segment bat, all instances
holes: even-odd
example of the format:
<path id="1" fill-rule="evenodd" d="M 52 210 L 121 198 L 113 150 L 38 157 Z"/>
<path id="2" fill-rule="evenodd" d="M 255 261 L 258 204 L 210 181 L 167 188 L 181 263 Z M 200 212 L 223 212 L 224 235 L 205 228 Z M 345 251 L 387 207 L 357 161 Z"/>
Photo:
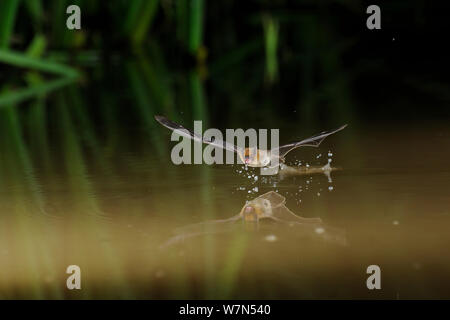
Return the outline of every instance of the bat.
<path id="1" fill-rule="evenodd" d="M 304 235 L 324 239 L 322 240 L 330 241 L 344 245 L 346 244 L 346 238 L 343 230 L 324 225 L 320 218 L 306 218 L 296 215 L 285 206 L 286 200 L 283 196 L 273 191 L 270 191 L 246 203 L 241 210 L 239 214 L 226 219 L 214 220 L 197 223 L 175 229 L 176 236 L 172 237 L 164 244 L 160 247 L 163 248 L 181 242 L 187 239 L 208 234 L 226 233 L 235 230 L 240 226 L 239 221 L 246 225 L 255 225 L 257 228 L 259 221 L 264 219 L 273 221 L 277 225 L 293 228 Z"/>
<path id="2" fill-rule="evenodd" d="M 344 129 L 348 125 L 346 124 L 332 131 L 325 131 L 303 140 L 281 146 L 275 149 L 269 150 L 258 149 L 257 147 L 242 148 L 228 142 L 220 140 L 211 140 L 204 138 L 193 131 L 184 127 L 183 126 L 172 121 L 163 116 L 157 115 L 154 117 L 160 124 L 181 136 L 186 137 L 195 141 L 211 145 L 229 151 L 237 153 L 243 163 L 251 167 L 267 167 L 272 163 L 285 163 L 285 156 L 294 149 L 305 146 L 318 147 L 325 138 Z"/>

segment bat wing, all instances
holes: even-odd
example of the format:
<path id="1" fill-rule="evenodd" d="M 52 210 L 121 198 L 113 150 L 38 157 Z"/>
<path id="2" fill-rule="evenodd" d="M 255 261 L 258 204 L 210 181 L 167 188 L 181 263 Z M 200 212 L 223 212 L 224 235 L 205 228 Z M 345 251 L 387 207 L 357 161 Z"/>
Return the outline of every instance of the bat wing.
<path id="1" fill-rule="evenodd" d="M 186 226 L 180 227 L 174 230 L 174 233 L 180 235 L 204 233 L 213 233 L 226 231 L 232 229 L 236 222 L 241 219 L 240 215 L 236 215 L 232 217 L 225 219 L 212 220 L 191 224 Z"/>
<path id="2" fill-rule="evenodd" d="M 203 138 L 197 134 L 193 131 L 184 127 L 183 126 L 172 121 L 163 116 L 157 115 L 156 114 L 155 118 L 160 124 L 169 129 L 177 133 L 178 135 L 189 138 L 195 141 L 204 143 L 208 144 L 224 149 L 228 151 L 240 153 L 239 149 L 234 145 L 222 140 L 210 140 Z"/>
<path id="3" fill-rule="evenodd" d="M 268 200 L 271 204 L 272 208 L 276 208 L 277 207 L 285 204 L 286 200 L 286 198 L 279 194 L 273 191 L 270 191 L 266 193 L 262 195 L 261 195 L 253 200 L 253 201 L 259 199 L 264 199 Z"/>
<path id="4" fill-rule="evenodd" d="M 294 149 L 300 147 L 305 146 L 318 147 L 323 140 L 327 137 L 344 129 L 347 125 L 347 124 L 344 125 L 334 130 L 330 131 L 325 131 L 306 139 L 293 143 L 285 145 L 279 147 L 278 152 L 279 156 L 282 158 L 288 153 Z"/>
<path id="5" fill-rule="evenodd" d="M 163 244 L 159 247 L 162 249 L 184 241 L 188 239 L 194 238 L 210 234 L 216 234 L 230 232 L 234 230 L 240 225 L 235 222 L 241 220 L 241 215 L 237 215 L 227 219 L 213 220 L 202 222 L 180 227 L 174 230 L 175 235 L 169 239 Z"/>
<path id="6" fill-rule="evenodd" d="M 295 214 L 291 211 L 284 205 L 280 205 L 274 209 L 272 213 L 275 218 L 284 222 L 290 223 L 291 222 L 303 224 L 309 224 L 318 225 L 322 224 L 322 220 L 319 218 L 309 218 L 301 217 Z"/>

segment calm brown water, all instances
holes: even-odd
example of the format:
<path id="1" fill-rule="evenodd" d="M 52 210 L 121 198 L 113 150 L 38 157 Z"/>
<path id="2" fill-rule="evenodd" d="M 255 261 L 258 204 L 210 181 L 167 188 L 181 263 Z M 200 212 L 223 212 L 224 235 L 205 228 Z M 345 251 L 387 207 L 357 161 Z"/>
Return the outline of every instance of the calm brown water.
<path id="1" fill-rule="evenodd" d="M 359 128 L 351 125 L 344 132 L 325 141 L 319 149 L 300 149 L 289 155 L 288 161 L 314 165 L 325 163 L 331 150 L 333 164 L 344 169 L 331 173 L 332 183 L 323 175 L 261 178 L 257 181 L 239 166 L 173 165 L 170 161 L 170 136 L 164 128 L 156 127 L 152 130 L 161 138 L 161 153 L 151 143 L 129 147 L 122 141 L 123 152 L 108 154 L 107 146 L 102 149 L 101 156 L 87 152 L 78 135 L 68 130 L 61 137 L 64 147 L 50 139 L 46 150 L 35 148 L 32 138 L 11 133 L 9 138 L 23 140 L 12 147 L 5 139 L 2 143 L 0 226 L 0 298 L 358 298 L 450 298 L 450 256 L 447 251 L 450 240 L 450 170 L 447 165 L 450 154 L 450 129 L 442 125 Z M 262 221 L 258 230 L 239 227 L 229 232 L 192 237 L 179 244 L 159 249 L 173 234 L 174 228 L 211 219 L 224 219 L 238 214 L 245 202 L 273 189 L 287 198 L 286 207 L 302 217 L 321 217 L 326 225 L 345 230 L 347 245 L 323 241 L 317 237 L 304 237 L 301 231 Z M 66 267 L 73 264 L 80 266 L 82 275 L 82 290 L 66 290 Z M 381 267 L 381 290 L 368 291 L 366 268 L 373 263 Z M 315 133 L 295 128 L 280 129 L 282 139 L 289 139 L 288 135 L 305 136 Z"/>

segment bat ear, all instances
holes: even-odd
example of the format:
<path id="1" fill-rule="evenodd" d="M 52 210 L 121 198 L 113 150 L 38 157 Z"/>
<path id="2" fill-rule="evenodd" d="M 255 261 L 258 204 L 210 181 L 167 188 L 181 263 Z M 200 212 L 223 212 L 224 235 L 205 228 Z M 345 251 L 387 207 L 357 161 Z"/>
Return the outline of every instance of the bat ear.
<path id="1" fill-rule="evenodd" d="M 272 208 L 285 204 L 285 197 L 284 197 L 277 193 L 273 191 L 271 191 L 262 195 L 255 199 L 264 199 L 268 200 L 271 204 Z"/>

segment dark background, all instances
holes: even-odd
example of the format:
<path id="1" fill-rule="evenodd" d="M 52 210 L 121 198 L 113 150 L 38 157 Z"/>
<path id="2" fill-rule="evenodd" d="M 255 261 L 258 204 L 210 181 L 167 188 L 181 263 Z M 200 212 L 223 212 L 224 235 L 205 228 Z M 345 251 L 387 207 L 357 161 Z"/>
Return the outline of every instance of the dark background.
<path id="1" fill-rule="evenodd" d="M 124 79 L 120 69 L 128 60 L 147 59 L 164 75 L 154 80 L 168 83 L 171 90 L 177 91 L 185 85 L 180 78 L 190 72 L 197 72 L 208 101 L 208 115 L 216 122 L 241 116 L 252 123 L 254 116 L 252 111 L 267 110 L 262 113 L 270 116 L 275 112 L 286 120 L 299 117 L 308 122 L 313 121 L 335 122 L 327 118 L 342 119 L 354 118 L 364 122 L 407 121 L 411 119 L 441 119 L 449 115 L 448 47 L 446 43 L 448 26 L 447 17 L 449 5 L 444 1 L 320 1 L 158 1 L 152 8 L 144 2 L 136 1 L 140 7 L 135 24 L 145 18 L 146 10 L 153 10 L 141 40 L 133 41 L 134 30 L 124 31 L 128 10 L 134 1 L 74 1 L 82 7 L 82 31 L 68 31 L 65 27 L 65 1 L 40 1 L 41 14 L 34 16 L 26 1 L 19 2 L 15 15 L 13 32 L 8 46 L 11 50 L 24 51 L 37 35 L 43 35 L 47 44 L 41 58 L 53 59 L 55 51 L 62 62 L 83 70 L 86 88 L 94 100 L 98 89 L 107 90 L 112 94 L 123 95 L 125 100 L 133 100 L 133 93 L 123 92 Z M 277 66 L 275 74 L 268 74 L 266 44 L 268 33 L 264 28 L 264 18 L 278 26 L 274 60 Z M 381 9 L 381 30 L 367 30 L 365 9 L 371 4 L 378 4 Z M 2 65 L 1 82 L 15 85 L 22 80 L 24 70 Z M 87 51 L 96 52 L 95 68 L 83 66 L 79 58 Z M 183 110 L 182 103 L 175 98 L 168 104 L 176 110 Z M 191 43 L 196 33 L 195 24 L 200 24 L 199 43 Z M 163 113 L 167 107 L 163 102 L 158 111 Z"/>

